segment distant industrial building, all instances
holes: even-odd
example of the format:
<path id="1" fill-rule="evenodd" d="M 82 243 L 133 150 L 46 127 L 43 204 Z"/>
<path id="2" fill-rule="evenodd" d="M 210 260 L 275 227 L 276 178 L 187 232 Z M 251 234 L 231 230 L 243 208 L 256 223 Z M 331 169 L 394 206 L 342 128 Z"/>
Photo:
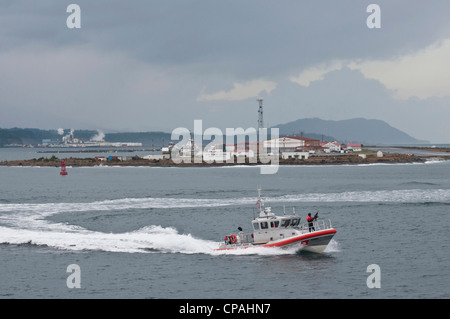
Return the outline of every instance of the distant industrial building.
<path id="1" fill-rule="evenodd" d="M 116 142 L 112 143 L 110 142 L 106 142 L 102 139 L 100 140 L 96 140 L 84 141 L 80 139 L 74 137 L 74 130 L 71 130 L 70 133 L 62 137 L 60 141 L 56 141 L 48 139 L 42 139 L 42 147 L 76 147 L 80 148 L 91 147 L 143 147 L 142 143 L 132 142 Z"/>
<path id="2" fill-rule="evenodd" d="M 58 141 L 53 140 L 49 139 L 43 139 L 42 141 L 42 145 L 43 147 L 54 146 L 58 144 Z"/>
<path id="3" fill-rule="evenodd" d="M 270 150 L 278 146 L 279 152 L 303 152 L 316 151 L 321 148 L 319 140 L 304 137 L 292 136 L 284 136 L 286 137 L 281 137 L 264 141 L 264 148 Z"/>

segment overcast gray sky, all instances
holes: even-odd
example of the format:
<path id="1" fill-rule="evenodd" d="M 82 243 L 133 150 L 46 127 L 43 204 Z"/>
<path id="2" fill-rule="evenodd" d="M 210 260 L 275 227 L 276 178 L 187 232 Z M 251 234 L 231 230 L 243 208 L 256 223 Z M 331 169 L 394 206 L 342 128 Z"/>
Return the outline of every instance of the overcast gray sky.
<path id="1" fill-rule="evenodd" d="M 417 138 L 437 143 L 450 143 L 450 0 L 319 1 L 281 0 L 192 0 L 126 1 L 46 0 L 38 1 L 2 0 L 0 4 L 0 127 L 66 128 L 141 131 L 160 130 L 170 132 L 177 127 L 192 128 L 194 119 L 203 119 L 203 127 L 257 127 L 257 97 L 264 98 L 265 123 L 270 126 L 308 117 L 339 120 L 360 117 L 383 120 Z M 381 29 L 368 29 L 366 7 L 373 2 L 381 7 Z M 81 29 L 67 29 L 67 5 L 77 3 L 81 9 Z"/>

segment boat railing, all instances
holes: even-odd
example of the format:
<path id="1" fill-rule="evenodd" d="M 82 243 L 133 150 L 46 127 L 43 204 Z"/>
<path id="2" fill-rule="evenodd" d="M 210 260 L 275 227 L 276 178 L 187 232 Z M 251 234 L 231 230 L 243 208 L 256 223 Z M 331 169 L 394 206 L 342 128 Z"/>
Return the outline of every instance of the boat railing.
<path id="1" fill-rule="evenodd" d="M 226 236 L 226 240 L 223 242 L 228 245 L 231 244 L 239 246 L 239 245 L 243 245 L 251 243 L 255 242 L 254 241 L 253 234 L 251 233 L 245 233 L 241 232 L 233 235 L 236 236 L 236 240 L 234 243 L 231 239 L 231 235 Z"/>
<path id="2" fill-rule="evenodd" d="M 324 230 L 333 228 L 331 222 L 331 220 L 327 219 L 320 219 L 322 220 L 317 220 L 312 223 L 313 224 L 311 228 L 313 228 L 311 230 L 308 222 L 300 225 L 297 227 L 302 230 L 312 231 L 310 230 L 316 231 Z"/>

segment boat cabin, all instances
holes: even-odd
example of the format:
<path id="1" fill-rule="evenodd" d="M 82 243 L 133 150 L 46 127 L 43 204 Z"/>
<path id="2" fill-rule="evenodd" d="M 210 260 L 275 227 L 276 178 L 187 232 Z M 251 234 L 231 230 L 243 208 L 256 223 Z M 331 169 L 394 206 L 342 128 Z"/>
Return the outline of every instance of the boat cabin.
<path id="1" fill-rule="evenodd" d="M 257 231 L 267 229 L 274 229 L 291 227 L 295 227 L 299 225 L 301 218 L 297 216 L 284 216 L 282 217 L 274 217 L 273 219 L 269 220 L 265 220 L 255 219 L 252 223 L 254 232 L 255 231 Z"/>
<path id="2" fill-rule="evenodd" d="M 296 235 L 301 218 L 301 217 L 294 215 L 289 215 L 277 216 L 272 213 L 270 207 L 267 207 L 259 216 L 252 221 L 254 244 L 262 244 L 271 241 L 286 238 L 291 236 Z"/>

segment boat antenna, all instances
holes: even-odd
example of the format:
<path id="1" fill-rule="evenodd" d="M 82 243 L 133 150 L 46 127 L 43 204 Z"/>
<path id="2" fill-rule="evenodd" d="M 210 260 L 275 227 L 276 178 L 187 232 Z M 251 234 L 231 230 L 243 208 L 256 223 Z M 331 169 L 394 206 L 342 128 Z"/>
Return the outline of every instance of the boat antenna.
<path id="1" fill-rule="evenodd" d="M 264 210 L 263 209 L 264 204 L 261 197 L 261 188 L 258 188 L 258 200 L 256 204 L 257 204 L 259 209 L 260 213 L 263 213 Z"/>

